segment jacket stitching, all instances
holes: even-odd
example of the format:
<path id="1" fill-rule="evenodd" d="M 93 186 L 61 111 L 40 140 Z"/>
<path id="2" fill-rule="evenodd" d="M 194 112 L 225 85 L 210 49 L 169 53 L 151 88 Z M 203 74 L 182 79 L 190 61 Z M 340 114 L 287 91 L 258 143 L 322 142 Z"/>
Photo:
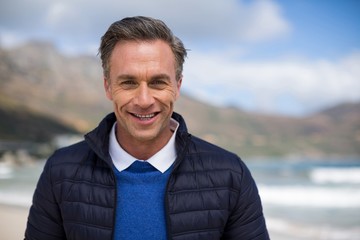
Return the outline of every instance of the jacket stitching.
<path id="1" fill-rule="evenodd" d="M 105 184 L 102 184 L 89 181 L 82 180 L 78 180 L 69 178 L 65 179 L 62 179 L 58 181 L 55 182 L 54 185 L 57 185 L 68 182 L 69 183 L 78 183 L 76 184 L 82 183 L 86 184 L 91 185 L 91 187 L 97 186 L 98 187 L 108 188 L 112 188 L 114 187 L 113 183 L 112 185 L 108 184 L 109 185 Z"/>
<path id="2" fill-rule="evenodd" d="M 105 206 L 103 205 L 90 203 L 82 201 L 73 201 L 65 200 L 61 202 L 61 206 L 62 205 L 65 203 L 75 203 L 88 205 L 98 207 L 109 209 L 113 209 L 114 207 L 112 206 L 108 207 L 110 206 Z"/>
<path id="3" fill-rule="evenodd" d="M 229 187 L 218 187 L 216 188 L 203 188 L 189 189 L 174 191 L 168 191 L 169 195 L 173 195 L 185 193 L 198 192 L 214 191 L 221 190 L 228 190 L 235 193 L 239 193 L 240 191 L 240 190 Z"/>
<path id="4" fill-rule="evenodd" d="M 198 173 L 213 172 L 217 172 L 222 171 L 227 172 L 231 172 L 241 175 L 243 174 L 243 172 L 237 171 L 233 169 L 227 168 L 218 168 L 220 169 L 206 170 L 201 170 L 187 171 L 183 171 L 175 173 L 174 174 L 174 175 L 191 174 Z"/>
<path id="5" fill-rule="evenodd" d="M 226 208 L 217 209 L 213 209 L 205 208 L 207 209 L 197 210 L 192 210 L 180 211 L 171 213 L 170 215 L 176 215 L 186 213 L 202 212 L 205 211 L 224 211 L 228 212 L 230 210 Z"/>
<path id="6" fill-rule="evenodd" d="M 199 234 L 199 233 L 212 231 L 213 232 L 221 232 L 219 233 L 223 232 L 221 227 L 217 227 L 215 228 L 206 228 L 195 230 L 187 231 L 179 233 L 177 233 L 173 234 L 174 237 L 179 236 L 187 235 L 192 234 Z"/>
<path id="7" fill-rule="evenodd" d="M 113 227 L 108 227 L 100 225 L 98 225 L 87 223 L 81 222 L 70 220 L 71 221 L 66 220 L 64 223 L 64 225 L 69 224 L 83 225 L 88 227 L 97 228 L 102 228 L 107 230 L 111 230 L 112 228 Z"/>

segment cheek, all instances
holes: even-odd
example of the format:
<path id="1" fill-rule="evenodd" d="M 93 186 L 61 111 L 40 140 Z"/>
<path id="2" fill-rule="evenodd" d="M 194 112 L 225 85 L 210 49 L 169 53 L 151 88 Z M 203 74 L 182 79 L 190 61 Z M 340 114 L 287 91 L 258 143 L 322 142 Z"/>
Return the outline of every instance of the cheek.
<path id="1" fill-rule="evenodd" d="M 166 105 L 172 105 L 176 100 L 178 95 L 177 91 L 174 91 L 174 89 L 168 89 L 160 92 L 158 92 L 154 94 L 154 98 L 155 98 L 159 101 Z"/>
<path id="2" fill-rule="evenodd" d="M 112 95 L 112 91 L 111 87 L 109 83 L 105 78 L 104 81 L 104 87 L 106 95 L 107 98 L 112 101 L 113 99 Z"/>
<path id="3" fill-rule="evenodd" d="M 180 94 L 180 89 L 176 89 L 175 96 L 175 100 L 177 100 L 179 98 Z"/>
<path id="4" fill-rule="evenodd" d="M 125 105 L 130 102 L 132 97 L 126 92 L 125 91 L 121 91 L 114 89 L 114 91 L 112 93 L 112 100 L 117 107 L 121 107 Z"/>

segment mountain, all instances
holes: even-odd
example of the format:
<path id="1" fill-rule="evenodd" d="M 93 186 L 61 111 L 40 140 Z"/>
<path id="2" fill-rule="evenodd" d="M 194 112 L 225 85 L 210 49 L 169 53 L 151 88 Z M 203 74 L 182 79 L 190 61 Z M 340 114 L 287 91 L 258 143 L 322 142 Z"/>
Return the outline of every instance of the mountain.
<path id="1" fill-rule="evenodd" d="M 37 113 L 22 106 L 18 106 L 10 104 L 9 103 L 5 104 L 5 101 L 0 101 L 0 140 L 15 141 L 21 140 L 22 142 L 31 141 L 40 143 L 46 141 L 50 141 L 56 136 L 60 134 L 78 134 L 79 132 L 75 129 L 72 128 L 53 118 L 48 116 L 41 113 Z"/>
<path id="2" fill-rule="evenodd" d="M 101 69 L 98 60 L 94 57 L 83 56 L 79 57 L 68 57 L 60 54 L 52 44 L 40 42 L 32 42 L 18 48 L 10 50 L 0 50 L 0 93 L 3 99 L 6 98 L 21 106 L 25 106 L 31 110 L 43 113 L 58 119 L 80 131 L 85 131 L 90 128 L 107 112 L 111 109 L 111 103 L 105 100 L 104 95 Z"/>
<path id="3" fill-rule="evenodd" d="M 187 111 L 183 111 L 183 115 L 188 121 L 192 130 L 202 137 L 212 142 L 225 147 L 241 155 L 250 156 L 268 156 L 299 155 L 312 157 L 360 155 L 360 111 L 358 111 L 360 103 L 352 104 L 345 104 L 316 113 L 310 116 L 299 118 L 283 116 L 268 115 L 257 113 L 244 112 L 233 108 L 218 108 L 201 103 L 195 102 L 186 98 L 180 101 L 180 107 L 185 110 L 187 106 L 192 106 Z M 333 109 L 343 109 L 342 117 L 333 114 Z M 350 105 L 354 106 L 346 109 L 342 107 Z"/>
<path id="4" fill-rule="evenodd" d="M 197 100 L 183 93 L 174 109 L 183 115 L 186 120 L 191 133 L 237 153 L 242 157 L 255 156 L 281 156 L 288 155 L 307 156 L 311 157 L 360 155 L 360 103 L 350 103 L 332 107 L 305 117 L 299 118 L 246 112 L 233 107 L 223 108 L 213 106 Z M 101 64 L 98 58 L 86 56 L 69 57 L 59 53 L 52 44 L 41 42 L 31 42 L 25 45 L 12 49 L 0 49 L 0 103 L 0 108 L 6 108 L 9 104 L 19 112 L 24 111 L 30 117 L 26 122 L 33 118 L 39 122 L 44 120 L 37 118 L 38 114 L 65 126 L 70 131 L 86 132 L 96 126 L 106 113 L 110 112 L 112 108 L 111 102 L 106 99 L 103 87 Z M 14 120 L 12 129 L 19 124 Z M 59 134 L 53 129 L 52 134 Z M 0 131 L 0 138 L 5 135 Z M 8 124 L 12 119 L 7 119 Z"/>

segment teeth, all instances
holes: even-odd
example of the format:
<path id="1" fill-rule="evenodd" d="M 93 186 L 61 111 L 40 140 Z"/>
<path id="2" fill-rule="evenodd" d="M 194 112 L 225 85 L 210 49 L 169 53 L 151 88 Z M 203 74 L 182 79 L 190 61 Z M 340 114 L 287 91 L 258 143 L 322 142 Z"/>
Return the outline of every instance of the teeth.
<path id="1" fill-rule="evenodd" d="M 153 114 L 142 115 L 138 114 L 134 114 L 135 116 L 139 118 L 146 119 L 151 118 L 155 116 L 154 112 Z"/>

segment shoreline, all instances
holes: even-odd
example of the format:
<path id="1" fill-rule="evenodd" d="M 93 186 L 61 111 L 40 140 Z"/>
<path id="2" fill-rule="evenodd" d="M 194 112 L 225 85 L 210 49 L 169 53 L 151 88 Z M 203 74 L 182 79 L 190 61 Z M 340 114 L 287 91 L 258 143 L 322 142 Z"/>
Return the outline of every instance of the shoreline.
<path id="1" fill-rule="evenodd" d="M 294 224 L 285 220 L 274 219 L 270 217 L 265 216 L 270 237 L 277 240 L 289 240 L 287 239 L 299 240 L 312 239 L 316 240 L 329 239 L 339 239 L 348 240 L 352 239 L 360 233 L 360 229 L 356 227 L 349 229 L 340 229 L 342 228 L 333 229 L 326 226 L 322 226 L 318 229 L 314 229 L 306 225 Z M 26 227 L 27 219 L 30 207 L 20 206 L 16 206 L 8 204 L 4 204 L 0 203 L 0 233 L 1 239 L 12 240 L 19 240 L 24 239 L 24 235 Z M 334 235 L 339 237 L 334 237 Z"/>
<path id="2" fill-rule="evenodd" d="M 12 205 L 4 204 L 0 204 L 0 235 L 2 239 L 13 240 L 25 239 L 24 238 L 24 236 L 26 225 L 29 209 L 29 207 L 14 206 Z"/>

